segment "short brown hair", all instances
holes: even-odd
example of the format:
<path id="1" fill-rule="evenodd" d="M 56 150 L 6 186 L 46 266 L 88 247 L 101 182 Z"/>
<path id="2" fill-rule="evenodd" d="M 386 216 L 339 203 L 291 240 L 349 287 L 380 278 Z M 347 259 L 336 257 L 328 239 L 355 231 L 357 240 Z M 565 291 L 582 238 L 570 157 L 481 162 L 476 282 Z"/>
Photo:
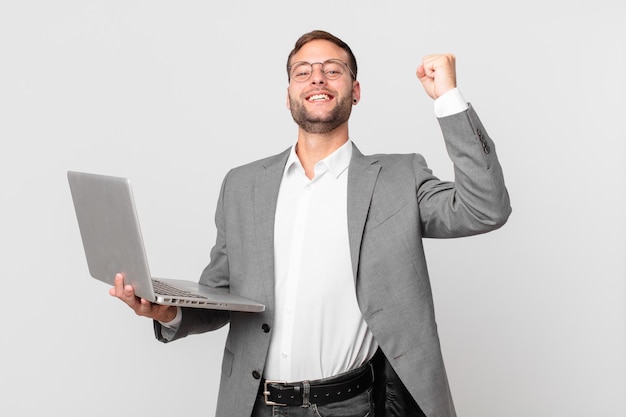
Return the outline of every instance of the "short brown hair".
<path id="1" fill-rule="evenodd" d="M 331 42 L 343 49 L 348 54 L 349 62 L 347 63 L 352 71 L 355 81 L 357 76 L 357 64 L 356 59 L 350 47 L 343 41 L 337 37 L 325 31 L 319 30 L 314 30 L 303 35 L 297 40 L 293 49 L 288 56 L 287 65 L 287 74 L 289 79 L 290 62 L 293 56 L 306 44 L 315 40 L 326 40 Z"/>

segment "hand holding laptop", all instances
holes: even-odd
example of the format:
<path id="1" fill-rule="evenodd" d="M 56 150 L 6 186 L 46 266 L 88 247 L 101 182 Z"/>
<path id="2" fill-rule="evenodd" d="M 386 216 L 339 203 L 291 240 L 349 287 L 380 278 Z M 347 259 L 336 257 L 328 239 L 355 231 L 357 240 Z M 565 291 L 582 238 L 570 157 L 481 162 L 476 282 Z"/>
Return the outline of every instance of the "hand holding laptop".
<path id="1" fill-rule="evenodd" d="M 114 286 L 109 290 L 109 294 L 121 300 L 134 310 L 137 315 L 147 317 L 161 322 L 166 323 L 172 320 L 176 317 L 177 307 L 169 305 L 161 305 L 150 302 L 150 301 L 136 296 L 132 285 L 128 284 L 124 285 L 124 279 L 123 274 L 119 273 L 115 275 Z"/>

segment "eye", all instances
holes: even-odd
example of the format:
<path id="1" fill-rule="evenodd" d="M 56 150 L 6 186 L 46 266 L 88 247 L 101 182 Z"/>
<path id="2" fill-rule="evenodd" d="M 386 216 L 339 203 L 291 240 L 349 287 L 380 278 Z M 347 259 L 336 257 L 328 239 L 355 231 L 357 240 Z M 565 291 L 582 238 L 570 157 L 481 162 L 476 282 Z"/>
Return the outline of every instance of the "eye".
<path id="1" fill-rule="evenodd" d="M 309 78 L 311 74 L 312 70 L 310 65 L 306 63 L 299 63 L 294 66 L 291 73 L 292 78 L 296 79 L 297 80 L 305 80 Z"/>
<path id="2" fill-rule="evenodd" d="M 328 78 L 337 78 L 342 75 L 344 70 L 343 65 L 343 64 L 338 62 L 330 61 L 331 62 L 326 62 L 324 65 L 324 72 Z"/>

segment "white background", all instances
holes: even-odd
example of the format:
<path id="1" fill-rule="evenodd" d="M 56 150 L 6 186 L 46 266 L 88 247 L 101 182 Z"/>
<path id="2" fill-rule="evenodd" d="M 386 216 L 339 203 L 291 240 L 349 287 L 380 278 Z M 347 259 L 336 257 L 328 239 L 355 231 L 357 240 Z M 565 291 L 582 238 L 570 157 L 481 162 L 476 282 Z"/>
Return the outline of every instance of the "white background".
<path id="1" fill-rule="evenodd" d="M 421 152 L 439 177 L 450 180 L 452 171 L 431 105 L 413 73 L 423 54 L 449 52 L 457 54 L 458 83 L 464 96 L 472 102 L 497 145 L 514 209 L 508 224 L 494 233 L 472 238 L 426 242 L 444 354 L 459 417 L 625 416 L 625 401 L 626 155 L 624 5 L 619 0 L 501 2 L 494 0 L 308 2 L 232 1 L 6 1 L 0 3 L 0 276 L 2 280 L 0 378 L 2 407 L 14 416 L 57 415 L 106 416 L 214 415 L 225 329 L 165 345 L 154 341 L 151 322 L 137 316 L 106 293 L 109 287 L 89 277 L 66 178 L 66 170 L 80 170 L 131 177 L 153 274 L 197 280 L 214 240 L 213 214 L 221 181 L 228 168 L 284 150 L 295 141 L 296 128 L 284 104 L 286 91 L 285 60 L 297 37 L 308 30 L 326 29 L 348 42 L 358 57 L 363 94 L 351 120 L 351 136 L 363 152 Z M 179 362 L 164 373 L 157 363 Z"/>

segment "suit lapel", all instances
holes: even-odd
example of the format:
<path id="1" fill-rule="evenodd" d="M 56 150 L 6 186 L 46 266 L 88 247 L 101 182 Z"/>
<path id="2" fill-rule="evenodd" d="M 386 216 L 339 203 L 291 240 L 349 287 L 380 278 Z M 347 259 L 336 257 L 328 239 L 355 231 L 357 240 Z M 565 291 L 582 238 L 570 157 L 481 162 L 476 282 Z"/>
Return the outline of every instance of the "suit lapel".
<path id="1" fill-rule="evenodd" d="M 348 191 L 347 195 L 348 229 L 351 257 L 354 279 L 358 276 L 358 270 L 360 250 L 363 233 L 369 210 L 374 188 L 380 169 L 377 159 L 366 157 L 359 151 L 357 147 L 353 143 L 353 151 L 348 174 Z"/>
<path id="2" fill-rule="evenodd" d="M 259 257 L 255 259 L 265 260 L 258 263 L 259 274 L 262 278 L 265 293 L 269 298 L 265 304 L 274 306 L 274 226 L 278 195 L 284 169 L 290 150 L 286 151 L 267 160 L 263 165 L 263 170 L 256 176 L 254 191 L 254 207 L 256 248 Z"/>

